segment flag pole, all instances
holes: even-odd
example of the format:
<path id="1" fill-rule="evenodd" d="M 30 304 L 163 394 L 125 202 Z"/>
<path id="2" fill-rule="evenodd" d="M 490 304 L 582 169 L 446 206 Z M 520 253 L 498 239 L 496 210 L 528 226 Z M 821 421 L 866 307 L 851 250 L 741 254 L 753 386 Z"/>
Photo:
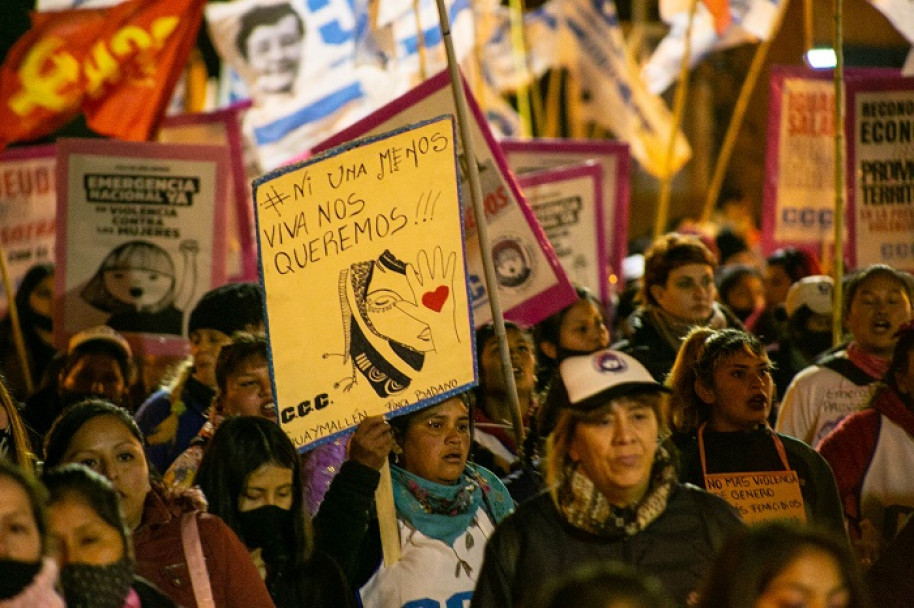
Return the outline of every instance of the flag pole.
<path id="1" fill-rule="evenodd" d="M 714 170 L 706 199 L 704 208 L 699 221 L 701 225 L 707 224 L 710 220 L 716 202 L 722 187 L 727 168 L 752 95 L 768 55 L 774 37 L 779 28 L 788 6 L 789 0 L 782 0 L 783 3 L 767 38 L 761 42 L 754 55 L 749 71 L 743 84 L 720 151 Z"/>
<path id="2" fill-rule="evenodd" d="M 698 0 L 690 0 L 690 5 L 685 40 L 683 57 L 681 62 L 679 84 L 675 93 L 672 126 L 665 160 L 664 175 L 661 182 L 660 194 L 654 229 L 654 238 L 658 238 L 666 231 L 674 172 L 670 169 L 675 148 L 676 136 L 680 127 L 687 97 L 689 78 L 689 66 L 691 59 L 691 37 L 693 30 L 694 18 L 697 8 Z"/>
<path id="3" fill-rule="evenodd" d="M 843 0 L 834 0 L 834 49 L 836 57 L 836 64 L 834 70 L 834 106 L 835 157 L 834 180 L 835 197 L 834 206 L 834 286 L 833 345 L 837 346 L 841 341 L 843 329 L 842 307 L 838 304 L 843 301 L 844 223 L 845 201 L 845 159 L 846 153 L 844 135 L 845 102 L 844 94 L 843 17 Z"/>
<path id="4" fill-rule="evenodd" d="M 471 195 L 475 216 L 491 311 L 502 362 L 502 368 L 511 405 L 512 423 L 520 457 L 522 457 L 524 434 L 522 419 L 510 357 L 502 312 L 497 290 L 492 288 L 497 285 L 488 236 L 482 193 L 469 124 L 466 98 L 451 39 L 450 25 L 444 0 L 436 0 L 444 43 L 447 54 L 448 67 L 456 110 L 456 121 L 465 156 Z M 401 558 L 399 532 L 388 464 L 381 470 L 382 476 L 375 494 L 382 544 L 384 565 L 390 566 Z"/>
<path id="5" fill-rule="evenodd" d="M 489 239 L 482 192 L 474 149 L 472 132 L 470 126 L 466 96 L 451 37 L 450 23 L 444 0 L 436 0 L 443 39 L 448 61 L 448 68 L 455 105 L 458 131 L 466 161 L 471 198 L 473 206 L 491 313 L 501 357 L 502 369 L 511 406 L 512 424 L 520 458 L 522 457 L 524 430 L 521 410 L 517 393 L 506 333 Z"/>
<path id="6" fill-rule="evenodd" d="M 2 279 L 5 292 L 7 296 L 8 309 L 8 313 L 10 317 L 12 333 L 15 348 L 18 357 L 21 363 L 26 390 L 29 395 L 34 391 L 34 385 L 24 340 L 21 327 L 20 320 L 10 277 L 5 250 L 0 244 L 0 273 L 2 273 Z"/>

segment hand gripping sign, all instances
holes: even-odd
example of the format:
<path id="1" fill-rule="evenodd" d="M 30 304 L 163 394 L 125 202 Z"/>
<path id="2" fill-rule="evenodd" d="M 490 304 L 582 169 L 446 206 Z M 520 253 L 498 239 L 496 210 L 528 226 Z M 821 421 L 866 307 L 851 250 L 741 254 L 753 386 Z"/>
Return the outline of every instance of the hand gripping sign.
<path id="1" fill-rule="evenodd" d="M 280 423 L 298 448 L 312 447 L 357 425 L 364 417 L 423 407 L 465 390 L 476 382 L 453 124 L 451 118 L 439 118 L 394 132 L 335 148 L 321 155 L 254 180 L 254 192 L 261 273 L 265 294 L 272 380 Z"/>

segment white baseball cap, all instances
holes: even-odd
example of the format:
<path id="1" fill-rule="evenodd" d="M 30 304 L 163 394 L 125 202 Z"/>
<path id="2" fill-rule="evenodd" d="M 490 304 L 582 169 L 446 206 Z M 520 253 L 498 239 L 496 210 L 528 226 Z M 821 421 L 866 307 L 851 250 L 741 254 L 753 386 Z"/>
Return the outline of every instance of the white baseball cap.
<path id="1" fill-rule="evenodd" d="M 791 286 L 786 297 L 785 306 L 788 317 L 792 317 L 803 305 L 807 307 L 815 314 L 832 314 L 833 308 L 833 279 L 825 275 L 813 275 L 800 279 Z"/>
<path id="2" fill-rule="evenodd" d="M 647 369 L 635 358 L 620 351 L 605 349 L 588 355 L 568 357 L 561 362 L 559 369 L 571 406 L 577 409 L 591 409 L 604 404 L 608 401 L 626 395 L 655 392 L 670 392 L 668 388 L 656 381 Z"/>

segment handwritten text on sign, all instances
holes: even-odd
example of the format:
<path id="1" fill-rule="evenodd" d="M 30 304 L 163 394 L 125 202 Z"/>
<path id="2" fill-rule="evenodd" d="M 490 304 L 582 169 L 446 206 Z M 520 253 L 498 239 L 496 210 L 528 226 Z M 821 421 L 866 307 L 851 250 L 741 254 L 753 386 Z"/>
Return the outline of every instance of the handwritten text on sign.
<path id="1" fill-rule="evenodd" d="M 255 181 L 255 202 L 277 412 L 281 424 L 298 448 L 309 447 L 354 427 L 366 416 L 396 412 L 434 403 L 471 386 L 475 380 L 453 125 L 449 117 L 331 150 L 327 154 L 275 172 Z"/>
<path id="2" fill-rule="evenodd" d="M 798 477 L 795 471 L 776 471 L 772 472 L 714 474 L 705 475 L 705 483 L 707 491 L 721 497 L 738 510 L 743 520 L 748 523 L 755 523 L 776 519 L 789 519 L 800 522 L 806 522 L 804 503 L 800 490 Z"/>

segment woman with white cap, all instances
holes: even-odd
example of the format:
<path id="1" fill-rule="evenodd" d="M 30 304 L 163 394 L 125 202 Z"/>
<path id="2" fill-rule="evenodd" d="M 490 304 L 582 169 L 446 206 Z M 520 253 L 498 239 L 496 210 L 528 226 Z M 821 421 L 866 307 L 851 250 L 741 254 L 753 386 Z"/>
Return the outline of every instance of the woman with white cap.
<path id="1" fill-rule="evenodd" d="M 522 605 L 538 595 L 543 583 L 567 570 L 588 562 L 611 560 L 628 562 L 656 576 L 679 603 L 684 605 L 697 586 L 714 553 L 731 532 L 740 528 L 739 517 L 724 501 L 694 487 L 679 484 L 670 456 L 661 443 L 660 395 L 665 390 L 635 358 L 617 351 L 604 350 L 585 356 L 569 357 L 559 367 L 560 382 L 554 382 L 547 399 L 561 407 L 557 423 L 548 441 L 547 472 L 548 491 L 520 506 L 514 514 L 501 522 L 487 545 L 485 559 L 471 604 L 474 608 Z"/>

